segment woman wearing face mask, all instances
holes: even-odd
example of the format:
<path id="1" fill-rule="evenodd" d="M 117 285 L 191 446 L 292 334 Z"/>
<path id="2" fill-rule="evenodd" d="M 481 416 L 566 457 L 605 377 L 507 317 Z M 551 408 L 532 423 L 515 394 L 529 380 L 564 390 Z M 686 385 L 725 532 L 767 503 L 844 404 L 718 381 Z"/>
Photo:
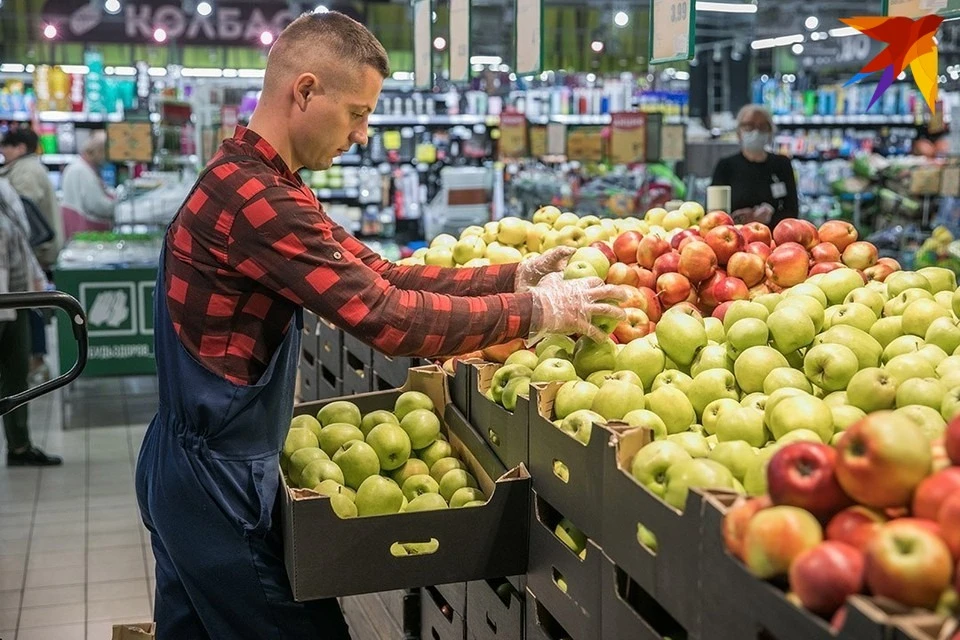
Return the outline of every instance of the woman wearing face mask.
<path id="1" fill-rule="evenodd" d="M 746 105 L 740 111 L 737 118 L 739 140 L 742 147 L 740 153 L 721 159 L 715 168 L 711 184 L 731 186 L 731 215 L 737 223 L 758 221 L 773 227 L 784 218 L 799 217 L 799 208 L 795 177 L 790 158 L 766 151 L 767 147 L 773 142 L 773 123 L 769 112 L 756 105 Z"/>

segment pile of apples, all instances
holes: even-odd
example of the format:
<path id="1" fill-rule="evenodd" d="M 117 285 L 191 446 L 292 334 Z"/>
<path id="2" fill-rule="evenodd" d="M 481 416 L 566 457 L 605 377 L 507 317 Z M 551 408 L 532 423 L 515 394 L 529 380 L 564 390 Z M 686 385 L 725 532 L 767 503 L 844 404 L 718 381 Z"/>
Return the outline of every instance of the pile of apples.
<path id="1" fill-rule="evenodd" d="M 783 447 L 771 458 L 767 471 L 769 494 L 737 501 L 724 517 L 723 535 L 727 549 L 760 579 L 787 580 L 789 598 L 824 618 L 834 617 L 834 626 L 842 626 L 843 604 L 850 595 L 865 593 L 887 597 L 910 607 L 922 607 L 955 617 L 960 611 L 960 565 L 960 417 L 950 421 L 943 444 L 932 448 L 920 428 L 906 417 L 882 410 L 859 420 L 845 431 L 835 446 L 804 442 Z"/>
<path id="2" fill-rule="evenodd" d="M 330 497 L 333 510 L 342 518 L 484 505 L 486 498 L 475 479 L 440 431 L 440 423 L 429 395 L 409 390 L 398 397 L 393 411 L 377 410 L 362 416 L 356 405 L 347 401 L 336 401 L 322 407 L 316 416 L 300 415 L 293 418 L 281 454 L 281 465 L 290 486 L 308 489 Z M 409 553 L 417 550 L 402 549 Z"/>

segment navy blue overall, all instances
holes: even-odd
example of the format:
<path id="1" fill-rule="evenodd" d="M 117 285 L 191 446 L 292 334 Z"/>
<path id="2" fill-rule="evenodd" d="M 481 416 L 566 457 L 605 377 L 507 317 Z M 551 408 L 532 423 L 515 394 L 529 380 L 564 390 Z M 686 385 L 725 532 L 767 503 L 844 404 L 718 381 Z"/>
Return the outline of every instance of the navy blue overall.
<path id="1" fill-rule="evenodd" d="M 209 371 L 186 351 L 175 332 L 167 310 L 162 253 L 154 302 L 156 359 L 159 382 L 159 410 L 146 432 L 137 463 L 136 484 L 141 516 L 150 533 L 156 564 L 155 616 L 158 640 L 309 639 L 338 640 L 350 638 L 336 599 L 294 603 L 284 564 L 277 495 L 279 487 L 279 455 L 291 417 L 303 314 L 298 310 L 262 377 L 252 385 L 236 385 Z"/>

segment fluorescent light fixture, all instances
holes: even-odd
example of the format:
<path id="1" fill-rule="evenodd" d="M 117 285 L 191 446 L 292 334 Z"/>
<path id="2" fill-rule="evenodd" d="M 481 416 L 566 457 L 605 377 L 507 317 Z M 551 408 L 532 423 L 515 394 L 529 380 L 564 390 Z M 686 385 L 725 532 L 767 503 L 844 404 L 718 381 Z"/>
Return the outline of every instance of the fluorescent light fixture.
<path id="1" fill-rule="evenodd" d="M 234 78 L 238 77 L 238 73 L 237 69 L 223 69 L 223 78 Z"/>
<path id="2" fill-rule="evenodd" d="M 223 77 L 223 72 L 221 69 L 209 68 L 183 68 L 180 74 L 184 77 L 213 78 L 218 78 Z"/>
<path id="3" fill-rule="evenodd" d="M 683 81 L 686 81 L 690 79 L 690 75 L 689 72 L 685 71 L 677 71 L 675 77 L 675 79 Z"/>
<path id="4" fill-rule="evenodd" d="M 414 79 L 414 75 L 412 72 L 402 71 L 397 71 L 392 74 L 392 78 L 396 80 L 403 81 L 408 81 Z"/>
<path id="5" fill-rule="evenodd" d="M 858 30 L 852 27 L 844 27 L 842 28 L 837 28 L 829 30 L 828 32 L 831 37 L 839 38 L 840 37 L 847 37 L 860 34 Z"/>
<path id="6" fill-rule="evenodd" d="M 152 77 L 164 77 L 168 74 L 166 68 L 160 67 L 148 67 L 148 75 Z"/>
<path id="7" fill-rule="evenodd" d="M 720 2 L 704 1 L 702 0 L 695 3 L 696 11 L 701 12 L 736 13 L 745 14 L 752 14 L 757 13 L 758 8 L 756 4 L 744 3 Z"/>
<path id="8" fill-rule="evenodd" d="M 793 34 L 774 38 L 769 38 L 756 40 L 751 43 L 751 48 L 757 50 L 790 45 L 801 43 L 805 40 L 803 34 Z"/>
<path id="9" fill-rule="evenodd" d="M 137 72 L 136 67 L 124 66 L 113 67 L 113 75 L 118 76 L 135 76 Z"/>
<path id="10" fill-rule="evenodd" d="M 470 61 L 471 64 L 482 65 L 500 65 L 502 62 L 502 58 L 499 56 L 482 56 L 479 55 L 475 56 L 471 56 Z"/>
<path id="11" fill-rule="evenodd" d="M 71 75 L 76 74 L 83 75 L 89 73 L 89 68 L 85 65 L 61 65 L 60 67 L 63 72 Z"/>
<path id="12" fill-rule="evenodd" d="M 0 64 L 0 72 L 5 73 L 22 73 L 25 71 L 25 67 L 23 64 L 13 63 L 6 63 L 4 64 Z"/>
<path id="13" fill-rule="evenodd" d="M 629 16 L 625 11 L 620 11 L 615 14 L 614 21 L 615 25 L 619 27 L 624 27 L 628 24 L 629 20 Z"/>
<path id="14" fill-rule="evenodd" d="M 238 69 L 238 76 L 241 78 L 263 78 L 265 74 L 264 70 L 260 69 Z"/>

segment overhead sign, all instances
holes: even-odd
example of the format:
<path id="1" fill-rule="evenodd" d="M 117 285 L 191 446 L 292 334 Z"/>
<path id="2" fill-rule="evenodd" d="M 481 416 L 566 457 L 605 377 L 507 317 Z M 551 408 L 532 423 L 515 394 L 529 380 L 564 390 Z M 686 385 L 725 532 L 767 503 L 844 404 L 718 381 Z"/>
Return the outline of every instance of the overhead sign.
<path id="1" fill-rule="evenodd" d="M 915 19 L 927 15 L 936 14 L 945 16 L 960 13 L 960 0 L 883 0 L 883 15 L 890 17 L 902 16 Z"/>
<path id="2" fill-rule="evenodd" d="M 651 13 L 649 23 L 649 60 L 651 64 L 688 60 L 692 58 L 694 53 L 695 23 L 695 0 L 652 0 Z"/>
<path id="3" fill-rule="evenodd" d="M 450 0 L 449 33 L 450 79 L 454 82 L 464 82 L 470 80 L 470 41 L 471 19 L 470 15 L 471 5 L 471 0 Z"/>
<path id="4" fill-rule="evenodd" d="M 431 0 L 415 0 L 414 5 L 414 80 L 416 89 L 429 89 L 433 86 L 432 69 L 432 15 Z"/>
<path id="5" fill-rule="evenodd" d="M 543 71 L 543 44 L 542 40 L 543 22 L 543 0 L 516 0 L 515 32 L 516 54 L 515 70 L 518 75 L 524 75 L 537 74 Z"/>

